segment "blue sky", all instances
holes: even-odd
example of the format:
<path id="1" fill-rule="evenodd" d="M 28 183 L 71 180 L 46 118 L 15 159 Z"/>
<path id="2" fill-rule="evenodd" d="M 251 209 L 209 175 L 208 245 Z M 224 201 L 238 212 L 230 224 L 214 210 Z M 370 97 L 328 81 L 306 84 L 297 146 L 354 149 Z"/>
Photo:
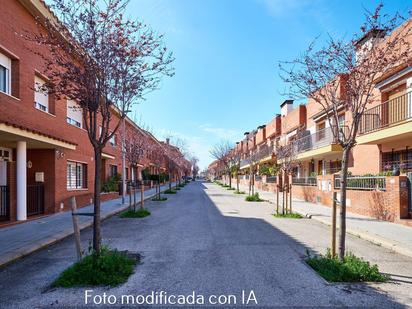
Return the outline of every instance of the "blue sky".
<path id="1" fill-rule="evenodd" d="M 379 1 L 375 0 L 239 0 L 131 0 L 129 7 L 129 14 L 144 21 L 157 31 L 164 34 L 167 47 L 173 51 L 176 58 L 175 64 L 176 76 L 164 80 L 161 89 L 147 96 L 147 100 L 135 107 L 135 117 L 146 126 L 150 127 L 154 134 L 161 139 L 170 134 L 186 140 L 189 150 L 200 159 L 199 166 L 204 169 L 212 160 L 209 151 L 213 145 L 222 140 L 238 141 L 243 137 L 243 133 L 271 120 L 274 115 L 279 112 L 279 105 L 285 98 L 282 94 L 286 88 L 280 79 L 277 65 L 280 60 L 290 60 L 300 54 L 315 37 L 329 33 L 333 35 L 348 36 L 357 31 L 363 20 L 363 8 L 374 9 Z M 384 12 L 391 13 L 398 11 L 406 13 L 412 6 L 412 1 L 386 0 Z"/>

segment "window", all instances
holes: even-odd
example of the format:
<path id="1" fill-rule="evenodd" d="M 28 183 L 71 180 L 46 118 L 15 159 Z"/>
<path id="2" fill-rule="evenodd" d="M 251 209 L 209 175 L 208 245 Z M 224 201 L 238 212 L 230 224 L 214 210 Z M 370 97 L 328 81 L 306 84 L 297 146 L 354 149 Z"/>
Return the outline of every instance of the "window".
<path id="1" fill-rule="evenodd" d="M 339 127 L 343 127 L 345 124 L 345 114 L 342 114 L 338 116 L 338 125 Z"/>
<path id="2" fill-rule="evenodd" d="M 318 124 L 317 129 L 317 141 L 324 139 L 326 135 L 325 134 L 325 122 Z"/>
<path id="3" fill-rule="evenodd" d="M 111 146 L 116 146 L 116 136 L 114 133 L 113 135 L 110 139 L 109 142 Z"/>
<path id="4" fill-rule="evenodd" d="M 83 120 L 82 110 L 80 106 L 73 100 L 67 100 L 67 123 L 82 128 L 82 118 Z"/>
<path id="5" fill-rule="evenodd" d="M 11 94 L 10 83 L 11 77 L 10 79 L 11 73 L 11 59 L 0 53 L 0 91 L 10 95 Z"/>
<path id="6" fill-rule="evenodd" d="M 49 96 L 46 87 L 45 88 L 46 81 L 37 76 L 35 76 L 35 82 L 34 86 L 35 92 L 35 99 L 34 97 L 35 104 L 35 108 L 47 112 L 49 112 Z"/>
<path id="7" fill-rule="evenodd" d="M 110 177 L 114 177 L 118 175 L 117 166 L 115 165 L 110 165 Z"/>
<path id="8" fill-rule="evenodd" d="M 0 148 L 0 161 L 7 161 L 11 162 L 12 160 L 12 150 L 8 148 Z"/>
<path id="9" fill-rule="evenodd" d="M 87 165 L 83 163 L 76 162 L 72 162 L 68 161 L 67 164 L 67 189 L 78 189 L 87 188 Z"/>

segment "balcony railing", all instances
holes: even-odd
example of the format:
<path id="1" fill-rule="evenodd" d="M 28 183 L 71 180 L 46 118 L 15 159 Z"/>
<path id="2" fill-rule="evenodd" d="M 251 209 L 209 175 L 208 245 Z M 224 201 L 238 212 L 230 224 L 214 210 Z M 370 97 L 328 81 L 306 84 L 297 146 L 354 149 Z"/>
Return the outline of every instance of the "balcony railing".
<path id="1" fill-rule="evenodd" d="M 273 147 L 266 145 L 268 144 L 264 144 L 260 146 L 259 147 L 259 148 L 255 150 L 254 151 L 253 156 L 253 160 L 257 162 L 273 154 Z M 249 164 L 251 160 L 250 158 L 247 158 L 240 161 L 240 167 L 243 167 Z"/>
<path id="2" fill-rule="evenodd" d="M 347 190 L 363 190 L 370 191 L 375 190 L 386 191 L 386 178 L 383 176 L 351 176 L 347 178 Z M 335 189 L 341 189 L 341 179 L 339 175 L 335 175 L 334 180 L 334 185 Z"/>
<path id="3" fill-rule="evenodd" d="M 395 124 L 412 118 L 412 92 L 408 92 L 408 93 L 387 101 L 377 106 L 372 108 L 365 111 L 361 118 L 359 130 L 359 134 L 365 134 L 370 133 L 383 128 L 388 127 Z"/>
<path id="4" fill-rule="evenodd" d="M 312 134 L 308 134 L 294 141 L 290 144 L 285 146 L 285 151 L 280 151 L 278 154 L 279 157 L 291 156 L 293 154 L 297 154 L 316 149 L 336 143 L 337 143 L 333 133 L 332 128 L 328 127 L 320 130 Z M 347 129 L 345 126 L 344 131 L 345 129 L 345 133 Z"/>
<path id="5" fill-rule="evenodd" d="M 315 177 L 293 177 L 292 179 L 292 183 L 293 185 L 306 186 L 316 186 L 317 184 L 317 178 Z"/>

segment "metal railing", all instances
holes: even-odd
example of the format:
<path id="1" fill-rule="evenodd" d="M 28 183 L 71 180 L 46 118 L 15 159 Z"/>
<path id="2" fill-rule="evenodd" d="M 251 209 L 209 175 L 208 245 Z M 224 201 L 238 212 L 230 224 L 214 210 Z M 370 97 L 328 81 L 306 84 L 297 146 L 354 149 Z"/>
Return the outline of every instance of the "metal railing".
<path id="1" fill-rule="evenodd" d="M 267 176 L 266 179 L 266 183 L 277 183 L 277 176 Z"/>
<path id="2" fill-rule="evenodd" d="M 307 186 L 317 186 L 317 178 L 315 177 L 293 177 L 292 180 L 292 185 Z"/>
<path id="3" fill-rule="evenodd" d="M 9 194 L 9 190 L 8 186 L 0 186 L 0 221 L 9 220 L 10 218 L 10 206 L 9 201 L 10 199 Z"/>
<path id="4" fill-rule="evenodd" d="M 405 120 L 412 118 L 412 92 L 408 92 L 408 93 L 387 101 L 379 105 L 369 109 L 365 111 L 361 117 L 359 129 L 359 134 L 365 134 L 370 133 L 375 131 L 392 125 Z"/>
<path id="5" fill-rule="evenodd" d="M 293 141 L 289 144 L 283 147 L 286 151 L 280 151 L 278 154 L 279 157 L 287 157 L 293 154 L 297 154 L 316 149 L 333 144 L 335 144 L 338 142 L 334 136 L 334 132 L 331 127 L 328 127 L 311 134 L 307 131 L 303 134 L 307 134 L 298 139 Z M 346 126 L 338 128 L 332 127 L 336 130 L 342 128 L 345 135 L 348 130 Z"/>
<path id="6" fill-rule="evenodd" d="M 347 179 L 347 190 L 363 190 L 370 191 L 375 190 L 386 191 L 386 180 L 385 176 L 348 176 Z M 341 179 L 339 175 L 334 175 L 334 189 L 341 189 Z"/>
<path id="7" fill-rule="evenodd" d="M 296 148 L 297 153 L 305 152 L 306 151 L 320 148 L 337 142 L 334 137 L 334 133 L 330 127 L 319 130 L 312 134 L 304 136 L 293 142 L 293 143 Z"/>
<path id="8" fill-rule="evenodd" d="M 36 184 L 32 185 L 27 185 L 27 216 L 37 215 L 45 213 L 44 212 L 44 205 L 45 201 L 44 194 L 45 190 L 44 189 L 44 184 Z"/>
<path id="9" fill-rule="evenodd" d="M 391 171 L 395 168 L 399 168 L 402 172 L 407 172 L 412 171 L 412 160 L 396 160 L 390 161 L 386 160 L 382 162 L 382 166 L 384 171 Z"/>

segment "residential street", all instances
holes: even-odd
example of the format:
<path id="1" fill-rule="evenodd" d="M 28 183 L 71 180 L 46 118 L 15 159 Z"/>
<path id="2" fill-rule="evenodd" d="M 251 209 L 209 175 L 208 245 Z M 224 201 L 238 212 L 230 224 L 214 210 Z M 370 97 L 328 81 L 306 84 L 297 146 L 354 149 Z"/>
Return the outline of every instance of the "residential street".
<path id="1" fill-rule="evenodd" d="M 381 271 L 394 275 L 395 281 L 383 284 L 328 284 L 315 273 L 303 260 L 307 252 L 324 253 L 329 245 L 329 227 L 311 219 L 280 219 L 272 217 L 273 205 L 268 203 L 249 203 L 244 201 L 244 195 L 239 195 L 211 183 L 192 182 L 175 195 L 167 195 L 168 200 L 162 203 L 149 201 L 145 204 L 153 214 L 143 219 L 124 219 L 115 216 L 103 222 L 103 242 L 113 248 L 138 252 L 143 255 L 142 263 L 138 265 L 126 284 L 111 289 L 106 287 L 93 288 L 93 294 L 106 293 L 116 295 L 119 300 L 122 295 L 133 295 L 164 291 L 173 295 L 197 293 L 208 297 L 212 295 L 236 295 L 237 303 L 230 306 L 242 306 L 240 302 L 242 290 L 255 292 L 258 306 L 368 306 L 386 308 L 412 306 L 412 258 L 406 257 L 358 238 L 348 235 L 347 242 L 349 250 L 373 263 L 378 263 Z M 85 288 L 67 289 L 49 289 L 49 285 L 61 272 L 75 261 L 74 240 L 70 237 L 62 241 L 28 256 L 0 270 L 0 308 L 23 308 L 73 306 L 84 305 Z M 82 231 L 83 248 L 87 248 L 92 235 L 90 228 Z"/>

